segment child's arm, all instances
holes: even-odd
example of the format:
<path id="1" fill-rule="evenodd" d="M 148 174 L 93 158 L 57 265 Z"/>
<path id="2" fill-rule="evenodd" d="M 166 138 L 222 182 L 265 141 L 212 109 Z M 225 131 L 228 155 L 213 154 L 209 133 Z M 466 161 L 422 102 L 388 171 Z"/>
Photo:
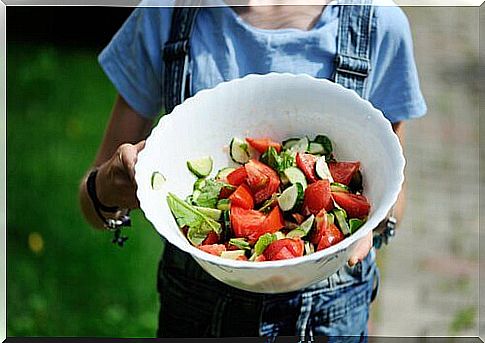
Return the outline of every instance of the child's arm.
<path id="1" fill-rule="evenodd" d="M 355 247 L 352 255 L 349 259 L 348 264 L 351 266 L 355 265 L 358 261 L 362 261 L 367 255 L 371 249 L 373 245 L 373 230 L 368 235 L 360 240 Z M 398 223 L 402 220 L 405 203 L 405 184 L 403 184 L 402 188 L 394 207 L 394 215 L 396 218 Z M 392 124 L 393 129 L 400 141 L 402 146 L 404 143 L 404 122 L 397 122 Z"/>
<path id="2" fill-rule="evenodd" d="M 92 168 L 98 168 L 98 173 L 96 177 L 96 189 L 97 197 L 103 205 L 131 209 L 139 206 L 136 196 L 136 185 L 134 179 L 134 167 L 138 153 L 144 146 L 144 141 L 153 123 L 153 120 L 142 117 L 131 108 L 122 97 L 118 95 L 113 108 L 111 118 L 109 122 L 100 148 Z M 91 168 L 81 182 L 79 192 L 81 209 L 87 221 L 96 228 L 103 228 L 103 223 L 96 213 L 91 200 L 87 194 L 86 185 L 87 176 L 92 169 Z"/>

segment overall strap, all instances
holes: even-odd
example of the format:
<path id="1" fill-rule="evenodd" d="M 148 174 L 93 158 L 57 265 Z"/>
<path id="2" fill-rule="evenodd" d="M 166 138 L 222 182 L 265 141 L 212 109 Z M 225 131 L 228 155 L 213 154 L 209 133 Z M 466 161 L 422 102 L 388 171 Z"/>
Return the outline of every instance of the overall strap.
<path id="1" fill-rule="evenodd" d="M 189 59 L 189 55 L 190 47 L 189 43 L 192 30 L 199 7 L 175 7 L 173 10 L 169 38 L 163 49 L 163 57 L 165 68 L 163 78 L 162 96 L 164 100 L 165 109 L 166 113 L 170 113 L 174 107 L 181 103 L 188 94 L 187 89 L 189 85 L 187 81 L 187 71 Z"/>
<path id="2" fill-rule="evenodd" d="M 357 1 L 350 1 L 360 5 L 340 5 L 339 10 L 339 24 L 337 40 L 337 53 L 335 61 L 335 72 L 334 81 L 348 88 L 355 90 L 361 97 L 366 98 L 366 79 L 369 73 L 371 66 L 370 61 L 371 35 L 373 11 L 372 0 L 361 0 Z"/>

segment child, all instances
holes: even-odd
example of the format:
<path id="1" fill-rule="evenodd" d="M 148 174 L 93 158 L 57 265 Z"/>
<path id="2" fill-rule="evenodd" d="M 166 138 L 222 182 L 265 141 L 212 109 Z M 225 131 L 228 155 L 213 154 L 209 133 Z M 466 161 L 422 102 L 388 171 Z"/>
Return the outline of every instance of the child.
<path id="1" fill-rule="evenodd" d="M 402 121 L 424 115 L 427 108 L 420 90 L 413 54 L 411 35 L 406 17 L 398 7 L 373 6 L 362 0 L 359 6 L 344 6 L 333 3 L 322 6 L 265 6 L 185 8 L 136 8 L 132 14 L 99 57 L 100 64 L 117 89 L 119 94 L 93 169 L 81 184 L 80 193 L 82 208 L 87 219 L 93 226 L 103 227 L 107 218 L 114 218 L 116 210 L 137 208 L 133 167 L 154 119 L 164 107 L 168 112 L 186 97 L 222 82 L 252 73 L 284 72 L 305 73 L 315 77 L 331 79 L 355 91 L 383 112 L 393 125 L 395 132 L 402 137 Z M 216 280 L 201 269 L 190 256 L 167 243 L 160 265 L 158 286 L 161 302 L 158 335 L 166 337 L 255 336 L 330 336 L 329 341 L 366 342 L 369 307 L 375 295 L 378 275 L 371 234 L 359 242 L 348 264 L 326 280 L 301 291 L 274 295 L 256 294 L 235 289 Z M 399 219 L 402 202 L 402 196 L 396 205 L 396 214 Z"/>

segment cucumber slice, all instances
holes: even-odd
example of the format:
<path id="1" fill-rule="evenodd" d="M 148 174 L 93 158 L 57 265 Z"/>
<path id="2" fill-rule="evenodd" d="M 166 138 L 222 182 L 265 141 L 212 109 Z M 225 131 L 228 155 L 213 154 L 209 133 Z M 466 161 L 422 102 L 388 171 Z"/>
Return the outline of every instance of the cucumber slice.
<path id="1" fill-rule="evenodd" d="M 227 167 L 218 171 L 215 178 L 217 179 L 215 180 L 226 180 L 227 176 L 233 171 L 236 169 L 231 167 Z"/>
<path id="2" fill-rule="evenodd" d="M 291 138 L 282 142 L 282 146 L 283 150 L 287 150 L 291 148 L 293 146 L 301 140 L 298 138 Z"/>
<path id="3" fill-rule="evenodd" d="M 208 208 L 204 207 L 194 206 L 197 210 L 208 217 L 213 219 L 217 221 L 221 219 L 222 213 L 222 211 L 218 209 Z"/>
<path id="4" fill-rule="evenodd" d="M 223 168 L 217 172 L 216 176 L 216 180 L 222 181 L 220 180 L 226 180 L 227 176 L 228 175 L 232 173 L 237 168 L 228 167 L 227 168 Z"/>
<path id="5" fill-rule="evenodd" d="M 213 167 L 213 162 L 212 157 L 208 156 L 195 160 L 187 161 L 187 165 L 188 169 L 196 176 L 199 177 L 204 177 L 208 176 L 211 172 Z"/>
<path id="6" fill-rule="evenodd" d="M 330 186 L 332 192 L 340 192 L 349 193 L 350 190 L 349 187 L 343 184 L 335 182 L 332 182 Z"/>
<path id="7" fill-rule="evenodd" d="M 347 218 L 346 212 L 342 209 L 334 209 L 333 212 L 337 221 L 339 227 L 343 234 L 346 236 L 350 234 L 350 229 L 348 225 L 346 220 Z"/>
<path id="8" fill-rule="evenodd" d="M 236 137 L 235 137 L 231 140 L 230 147 L 230 155 L 233 161 L 240 164 L 243 164 L 248 162 L 250 158 L 250 156 L 248 144 L 246 141 Z"/>
<path id="9" fill-rule="evenodd" d="M 328 179 L 330 183 L 333 183 L 334 181 L 327 164 L 325 158 L 325 156 L 322 156 L 317 159 L 315 166 L 316 173 L 317 175 L 320 179 Z"/>
<path id="10" fill-rule="evenodd" d="M 328 213 L 326 214 L 327 216 L 327 220 L 329 224 L 334 224 L 335 217 L 332 213 Z"/>
<path id="11" fill-rule="evenodd" d="M 201 191 L 197 189 L 193 191 L 192 196 L 192 201 L 193 203 L 197 201 L 198 197 L 201 195 Z"/>
<path id="12" fill-rule="evenodd" d="M 301 238 L 305 236 L 306 235 L 304 231 L 298 228 L 296 228 L 287 233 L 286 236 L 288 238 L 294 238 L 299 237 Z"/>
<path id="13" fill-rule="evenodd" d="M 206 184 L 206 182 L 205 178 L 200 178 L 195 181 L 193 189 L 194 191 L 197 190 L 202 190 L 202 189 Z"/>
<path id="14" fill-rule="evenodd" d="M 216 206 L 218 210 L 226 211 L 230 209 L 230 200 L 228 199 L 220 199 L 217 204 Z"/>
<path id="15" fill-rule="evenodd" d="M 314 142 L 310 142 L 308 150 L 309 153 L 312 154 L 319 155 L 324 154 L 325 150 L 322 144 Z"/>
<path id="16" fill-rule="evenodd" d="M 364 221 L 360 219 L 356 218 L 353 218 L 349 220 L 349 223 L 350 233 L 353 234 L 364 224 Z"/>
<path id="17" fill-rule="evenodd" d="M 158 172 L 153 172 L 151 178 L 151 186 L 153 190 L 160 190 L 166 181 L 165 177 L 160 173 Z"/>
<path id="18" fill-rule="evenodd" d="M 314 219 L 314 215 L 312 215 L 304 221 L 298 228 L 294 229 L 285 236 L 290 237 L 305 237 L 310 231 L 313 225 Z"/>
<path id="19" fill-rule="evenodd" d="M 288 179 L 290 183 L 294 185 L 294 184 L 299 183 L 303 186 L 304 190 L 307 186 L 307 183 L 306 178 L 304 174 L 299 168 L 295 167 L 292 167 L 285 169 L 283 173 Z"/>
<path id="20" fill-rule="evenodd" d="M 303 137 L 297 142 L 288 149 L 294 152 L 303 153 L 304 153 L 308 151 L 309 147 L 309 142 L 310 144 L 308 137 Z"/>
<path id="21" fill-rule="evenodd" d="M 234 250 L 230 251 L 223 251 L 220 257 L 228 259 L 236 260 L 238 258 L 242 256 L 245 256 L 245 251 L 243 250 Z"/>
<path id="22" fill-rule="evenodd" d="M 314 139 L 313 141 L 322 145 L 324 149 L 324 153 L 325 155 L 329 155 L 332 153 L 333 149 L 331 140 L 326 136 L 324 135 L 317 135 Z"/>
<path id="23" fill-rule="evenodd" d="M 312 215 L 306 219 L 300 226 L 300 229 L 304 231 L 306 236 L 309 233 L 313 225 L 314 221 L 314 215 Z"/>
<path id="24" fill-rule="evenodd" d="M 299 183 L 297 183 L 284 190 L 282 194 L 278 198 L 278 204 L 283 212 L 289 211 L 297 209 L 303 200 L 304 194 L 303 186 Z"/>
<path id="25" fill-rule="evenodd" d="M 276 238 L 276 240 L 278 240 L 286 238 L 286 236 L 283 232 L 279 231 L 278 231 L 274 234 Z"/>

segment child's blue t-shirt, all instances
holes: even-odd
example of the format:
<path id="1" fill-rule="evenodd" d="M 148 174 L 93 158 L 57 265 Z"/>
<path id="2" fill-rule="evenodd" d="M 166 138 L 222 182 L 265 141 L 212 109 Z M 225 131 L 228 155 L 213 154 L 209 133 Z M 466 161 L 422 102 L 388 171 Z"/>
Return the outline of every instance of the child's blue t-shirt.
<path id="1" fill-rule="evenodd" d="M 229 7 L 214 7 L 201 9 L 196 19 L 190 42 L 191 46 L 191 95 L 202 89 L 211 88 L 221 82 L 241 77 L 251 73 L 263 74 L 273 72 L 305 73 L 318 78 L 331 78 L 334 72 L 334 62 L 337 46 L 338 6 L 327 5 L 312 30 L 306 31 L 295 29 L 272 30 L 256 28 L 243 20 Z M 120 94 L 135 111 L 145 117 L 156 117 L 163 107 L 162 94 L 162 77 L 164 70 L 162 51 L 169 34 L 173 7 L 137 7 L 99 57 L 100 64 Z M 412 39 L 408 20 L 400 8 L 393 6 L 377 6 L 375 10 L 376 24 L 371 41 L 371 72 L 367 79 L 367 96 L 370 102 L 392 122 L 423 116 L 426 112 L 426 105 L 420 89 L 417 71 L 414 59 Z"/>

